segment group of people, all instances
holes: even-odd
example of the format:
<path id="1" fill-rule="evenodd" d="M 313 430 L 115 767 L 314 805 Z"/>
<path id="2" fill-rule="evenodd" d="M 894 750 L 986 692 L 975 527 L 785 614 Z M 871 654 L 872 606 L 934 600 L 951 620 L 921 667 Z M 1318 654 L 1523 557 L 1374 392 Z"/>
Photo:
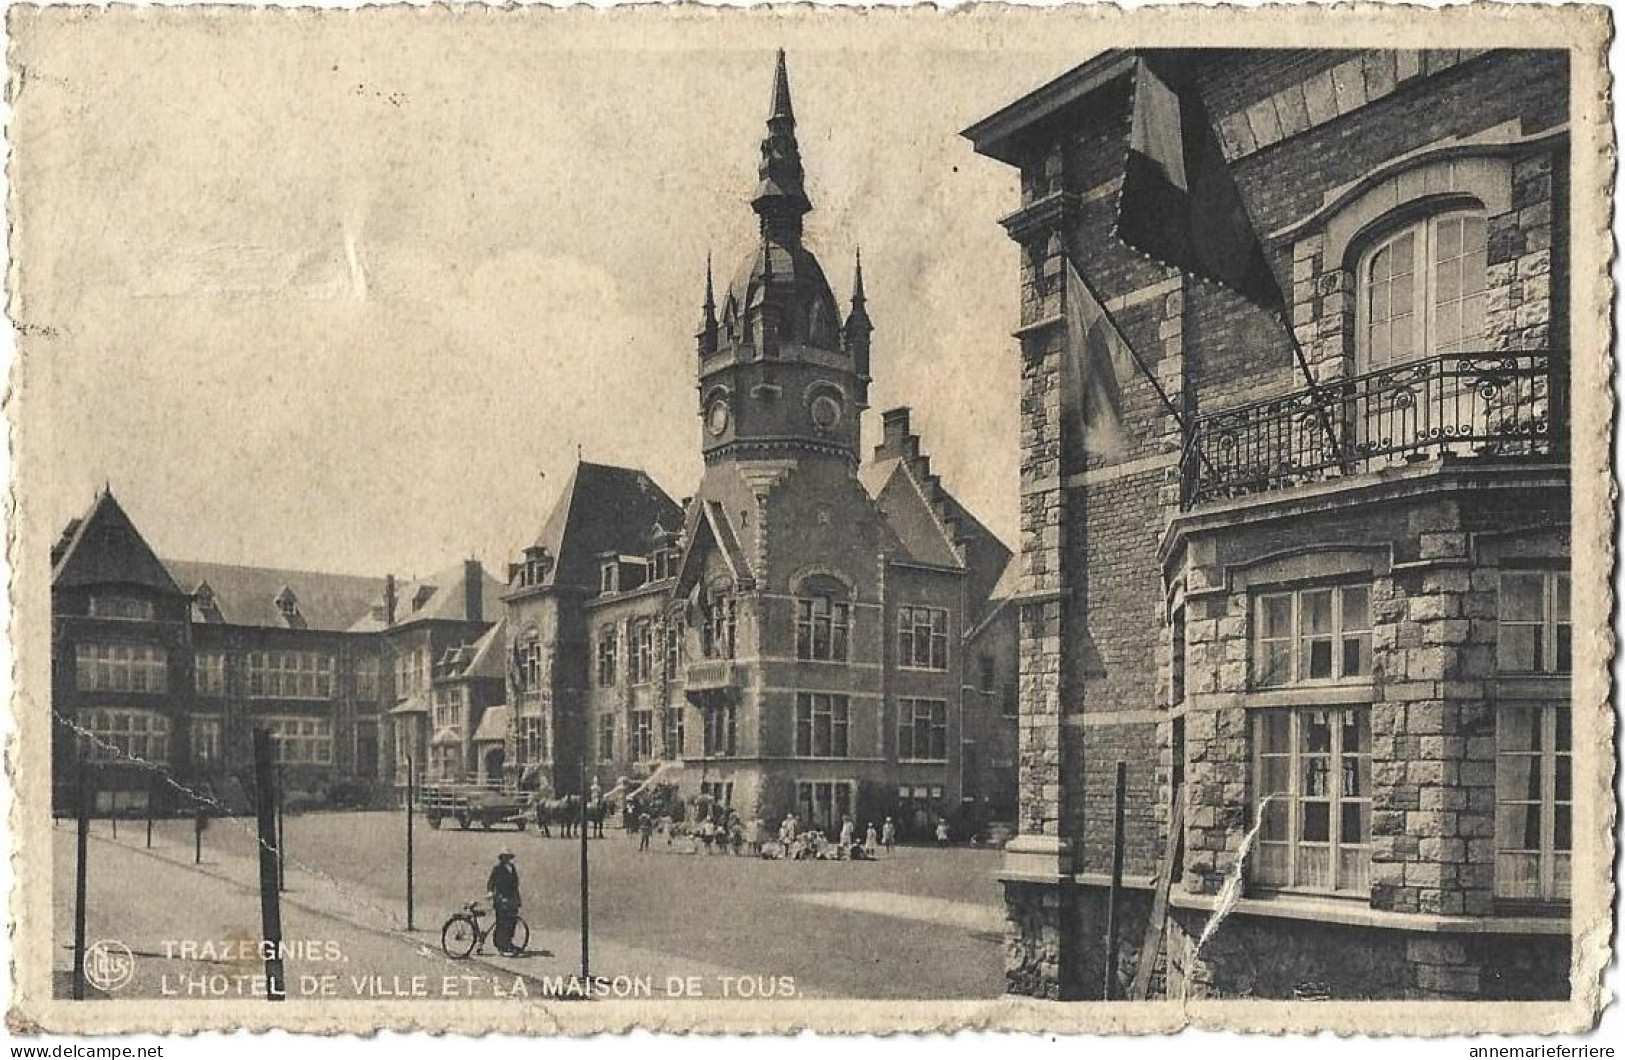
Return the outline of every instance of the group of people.
<path id="1" fill-rule="evenodd" d="M 650 852 L 655 834 L 663 835 L 668 849 L 685 839 L 691 851 L 760 857 L 771 860 L 876 860 L 882 848 L 889 856 L 895 852 L 898 830 L 892 817 L 886 817 L 878 829 L 873 822 L 869 822 L 861 839 L 857 835 L 857 823 L 851 815 L 843 816 L 837 839 L 833 840 L 820 828 L 805 828 L 793 811 L 781 819 L 777 833 L 771 835 L 760 816 L 746 823 L 735 810 L 725 810 L 690 824 L 675 821 L 668 813 L 657 817 L 647 811 L 639 812 L 635 828 L 639 852 Z"/>

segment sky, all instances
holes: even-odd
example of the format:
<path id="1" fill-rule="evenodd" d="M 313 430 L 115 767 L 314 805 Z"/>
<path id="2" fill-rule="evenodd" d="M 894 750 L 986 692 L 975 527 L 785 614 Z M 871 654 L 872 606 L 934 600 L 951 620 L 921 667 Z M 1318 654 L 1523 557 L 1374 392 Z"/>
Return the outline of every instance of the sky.
<path id="1" fill-rule="evenodd" d="M 693 341 L 708 250 L 724 283 L 756 240 L 751 194 L 777 45 L 786 47 L 812 212 L 806 230 L 845 311 L 859 244 L 875 336 L 865 451 L 877 440 L 880 410 L 906 403 L 943 482 L 1014 547 L 1018 521 L 1017 251 L 996 221 L 1018 205 L 1016 172 L 975 154 L 959 130 L 1086 59 L 1092 48 L 1042 32 L 1041 23 L 995 27 L 968 17 L 693 18 L 476 12 L 455 26 L 412 9 L 297 19 L 282 11 L 178 23 L 157 8 L 80 17 L 69 35 L 48 24 L 19 34 L 15 173 L 22 362 L 16 376 L 18 502 L 37 533 L 52 536 L 108 483 L 161 556 L 358 573 L 424 574 L 471 555 L 498 572 L 536 533 L 577 459 L 643 467 L 676 498 L 691 493 L 701 471 Z"/>

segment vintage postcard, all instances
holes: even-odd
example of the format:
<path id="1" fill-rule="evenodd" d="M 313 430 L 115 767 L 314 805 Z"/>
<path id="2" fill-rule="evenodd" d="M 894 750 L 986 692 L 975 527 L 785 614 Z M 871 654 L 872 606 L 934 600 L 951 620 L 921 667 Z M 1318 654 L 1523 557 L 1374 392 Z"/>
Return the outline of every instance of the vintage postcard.
<path id="1" fill-rule="evenodd" d="M 1613 941 L 1612 605 L 1609 15 L 1589 7 L 836 10 L 372 8 L 348 11 L 16 6 L 8 12 L 13 620 L 14 1031 L 489 1030 L 911 1031 L 968 1027 L 1147 1033 L 1191 1026 L 1406 1034 L 1585 1031 L 1598 1020 Z"/>

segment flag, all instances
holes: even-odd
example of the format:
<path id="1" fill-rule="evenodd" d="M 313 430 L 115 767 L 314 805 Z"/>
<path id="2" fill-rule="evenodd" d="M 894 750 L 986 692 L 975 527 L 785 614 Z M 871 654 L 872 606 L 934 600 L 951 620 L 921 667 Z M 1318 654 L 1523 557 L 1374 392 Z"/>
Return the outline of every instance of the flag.
<path id="1" fill-rule="evenodd" d="M 1068 259 L 1065 264 L 1066 350 L 1063 365 L 1062 419 L 1071 419 L 1070 435 L 1081 438 L 1086 452 L 1106 456 L 1119 454 L 1124 446 L 1122 419 L 1122 387 L 1135 371 L 1135 355 L 1106 310 Z"/>
<path id="2" fill-rule="evenodd" d="M 1283 310 L 1284 298 L 1266 258 L 1198 92 L 1169 86 L 1181 71 L 1166 62 L 1162 73 L 1142 57 L 1136 70 L 1130 140 L 1118 209 L 1117 232 L 1123 243 L 1156 260 L 1225 285 L 1267 310 Z"/>

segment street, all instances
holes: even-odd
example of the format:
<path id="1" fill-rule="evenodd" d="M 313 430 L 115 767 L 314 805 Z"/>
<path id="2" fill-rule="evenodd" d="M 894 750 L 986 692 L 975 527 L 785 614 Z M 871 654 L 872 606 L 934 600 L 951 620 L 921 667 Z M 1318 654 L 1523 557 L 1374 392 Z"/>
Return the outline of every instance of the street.
<path id="1" fill-rule="evenodd" d="M 591 973 L 628 990 L 652 989 L 652 996 L 733 997 L 972 998 L 998 996 L 1003 986 L 1003 925 L 993 852 L 904 848 L 873 863 L 789 862 L 700 853 L 656 835 L 650 852 L 638 853 L 636 839 L 608 826 L 605 839 L 590 840 Z M 545 996 L 580 970 L 578 842 L 527 832 L 435 830 L 416 822 L 416 931 L 405 931 L 405 819 L 400 811 L 291 815 L 286 822 L 288 861 L 283 920 L 290 994 L 345 997 Z M 250 941 L 258 938 L 257 851 L 251 818 L 215 819 L 205 833 L 203 865 L 194 867 L 190 820 L 159 820 L 148 851 L 142 821 L 93 824 L 90 852 L 88 940 L 118 939 L 135 952 L 137 973 L 118 998 L 185 996 L 177 991 L 264 990 L 251 978 L 263 969 Z M 483 896 L 486 874 L 504 844 L 516 853 L 532 940 L 526 957 L 449 961 L 439 950 L 439 925 L 464 903 Z M 55 933 L 59 985 L 67 983 L 72 960 L 73 826 L 66 820 L 55 828 Z"/>

